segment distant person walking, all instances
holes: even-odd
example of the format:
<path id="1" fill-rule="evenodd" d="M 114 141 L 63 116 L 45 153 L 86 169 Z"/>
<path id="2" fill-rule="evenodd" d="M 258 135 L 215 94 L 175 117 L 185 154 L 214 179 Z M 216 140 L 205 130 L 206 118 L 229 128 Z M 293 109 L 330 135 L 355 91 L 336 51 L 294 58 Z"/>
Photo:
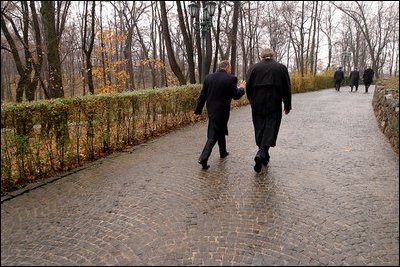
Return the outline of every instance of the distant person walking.
<path id="1" fill-rule="evenodd" d="M 350 84 L 351 93 L 353 90 L 353 86 L 355 87 L 355 91 L 356 93 L 358 89 L 359 81 L 360 77 L 359 72 L 357 67 L 355 67 L 353 71 L 350 74 L 350 81 L 349 86 Z"/>
<path id="2" fill-rule="evenodd" d="M 226 149 L 226 142 L 225 135 L 228 135 L 228 128 L 227 126 L 230 114 L 231 100 L 239 100 L 245 93 L 245 83 L 244 81 L 239 84 L 239 89 L 237 85 L 238 80 L 236 76 L 231 75 L 231 66 L 229 61 L 227 60 L 220 62 L 219 68 L 215 73 L 207 75 L 204 80 L 202 90 L 198 99 L 197 105 L 193 114 L 196 116 L 200 115 L 206 102 L 207 102 L 206 106 L 209 120 L 207 135 L 207 141 L 200 156 L 198 161 L 202 166 L 203 169 L 209 169 L 208 160 L 214 146 L 218 141 L 220 158 L 224 158 L 229 154 Z"/>
<path id="3" fill-rule="evenodd" d="M 335 88 L 336 91 L 340 91 L 341 84 L 344 78 L 344 73 L 342 69 L 342 67 L 338 67 L 338 68 L 335 72 L 334 74 Z"/>
<path id="4" fill-rule="evenodd" d="M 363 74 L 363 80 L 365 87 L 365 93 L 368 93 L 368 89 L 372 83 L 373 82 L 374 72 L 370 67 L 366 69 Z"/>
<path id="5" fill-rule="evenodd" d="M 255 134 L 255 139 L 258 150 L 254 159 L 255 163 L 254 169 L 258 174 L 261 170 L 263 165 L 267 165 L 270 159 L 269 150 L 270 147 L 275 147 L 282 117 L 282 100 L 284 104 L 284 113 L 289 114 L 291 107 L 291 86 L 290 79 L 287 68 L 274 60 L 275 53 L 272 49 L 268 48 L 262 51 L 261 56 L 262 60 L 251 67 L 247 73 L 246 88 L 247 97 L 250 102 L 252 111 L 252 118 Z"/>

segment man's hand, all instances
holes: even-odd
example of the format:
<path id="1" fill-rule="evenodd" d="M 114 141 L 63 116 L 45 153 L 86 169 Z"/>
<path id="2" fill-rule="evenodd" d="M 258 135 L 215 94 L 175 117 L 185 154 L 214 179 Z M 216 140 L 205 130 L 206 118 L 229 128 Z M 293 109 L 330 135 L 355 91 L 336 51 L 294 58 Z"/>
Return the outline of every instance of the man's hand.
<path id="1" fill-rule="evenodd" d="M 245 91 L 246 87 L 246 82 L 243 80 L 241 80 L 238 85 L 239 88 L 243 88 Z"/>
<path id="2" fill-rule="evenodd" d="M 200 116 L 201 115 L 193 113 L 192 116 L 192 121 L 196 121 L 199 120 Z"/>
<path id="3" fill-rule="evenodd" d="M 284 113 L 285 115 L 289 114 L 290 110 L 284 109 Z"/>

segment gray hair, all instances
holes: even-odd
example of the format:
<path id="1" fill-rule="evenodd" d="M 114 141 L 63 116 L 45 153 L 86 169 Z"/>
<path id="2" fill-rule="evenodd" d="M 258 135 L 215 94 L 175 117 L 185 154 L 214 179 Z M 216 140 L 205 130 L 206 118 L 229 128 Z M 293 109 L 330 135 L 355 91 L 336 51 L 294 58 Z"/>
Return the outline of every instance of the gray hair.
<path id="1" fill-rule="evenodd" d="M 231 65 L 229 60 L 224 60 L 220 62 L 218 66 L 220 70 L 221 69 L 225 69 L 229 66 Z"/>
<path id="2" fill-rule="evenodd" d="M 261 58 L 263 59 L 274 58 L 275 54 L 276 53 L 272 50 L 274 49 L 269 48 L 265 48 L 267 49 L 262 50 L 261 54 Z"/>

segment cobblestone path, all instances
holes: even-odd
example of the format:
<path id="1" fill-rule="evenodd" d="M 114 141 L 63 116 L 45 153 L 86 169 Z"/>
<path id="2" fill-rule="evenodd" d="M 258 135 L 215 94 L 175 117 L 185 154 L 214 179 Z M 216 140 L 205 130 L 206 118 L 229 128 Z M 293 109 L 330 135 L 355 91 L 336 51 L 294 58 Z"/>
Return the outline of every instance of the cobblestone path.
<path id="1" fill-rule="evenodd" d="M 293 111 L 283 118 L 277 146 L 270 150 L 271 163 L 258 174 L 253 171 L 253 159 L 256 151 L 249 106 L 232 110 L 229 126 L 230 134 L 227 139 L 229 156 L 221 161 L 216 146 L 210 159 L 211 168 L 204 172 L 196 161 L 205 142 L 207 122 L 200 122 L 156 139 L 148 143 L 102 159 L 85 169 L 1 203 L 1 265 L 390 265 L 399 266 L 399 158 L 377 126 L 371 103 L 373 92 L 365 94 L 361 85 L 359 93 L 350 93 L 347 87 L 342 87 L 340 93 L 332 89 L 293 95 Z"/>

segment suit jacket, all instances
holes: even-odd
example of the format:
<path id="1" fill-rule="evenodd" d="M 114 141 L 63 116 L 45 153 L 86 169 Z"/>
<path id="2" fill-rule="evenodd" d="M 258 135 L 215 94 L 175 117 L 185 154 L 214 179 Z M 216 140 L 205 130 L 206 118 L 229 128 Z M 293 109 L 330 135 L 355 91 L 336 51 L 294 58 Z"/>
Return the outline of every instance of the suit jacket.
<path id="1" fill-rule="evenodd" d="M 291 110 L 291 88 L 290 79 L 287 68 L 282 64 L 279 63 L 272 59 L 263 59 L 261 62 L 257 63 L 250 68 L 247 75 L 246 93 L 251 105 L 253 114 L 261 115 L 265 115 L 275 111 L 282 111 L 282 101 L 284 102 L 284 109 Z"/>
<path id="2" fill-rule="evenodd" d="M 205 103 L 207 109 L 209 120 L 208 138 L 215 139 L 223 135 L 228 135 L 228 130 L 227 125 L 229 118 L 232 99 L 237 100 L 241 98 L 244 94 L 244 89 L 237 88 L 238 79 L 224 70 L 219 70 L 214 73 L 207 75 L 204 81 L 201 93 L 198 99 L 195 114 L 201 114 Z"/>

